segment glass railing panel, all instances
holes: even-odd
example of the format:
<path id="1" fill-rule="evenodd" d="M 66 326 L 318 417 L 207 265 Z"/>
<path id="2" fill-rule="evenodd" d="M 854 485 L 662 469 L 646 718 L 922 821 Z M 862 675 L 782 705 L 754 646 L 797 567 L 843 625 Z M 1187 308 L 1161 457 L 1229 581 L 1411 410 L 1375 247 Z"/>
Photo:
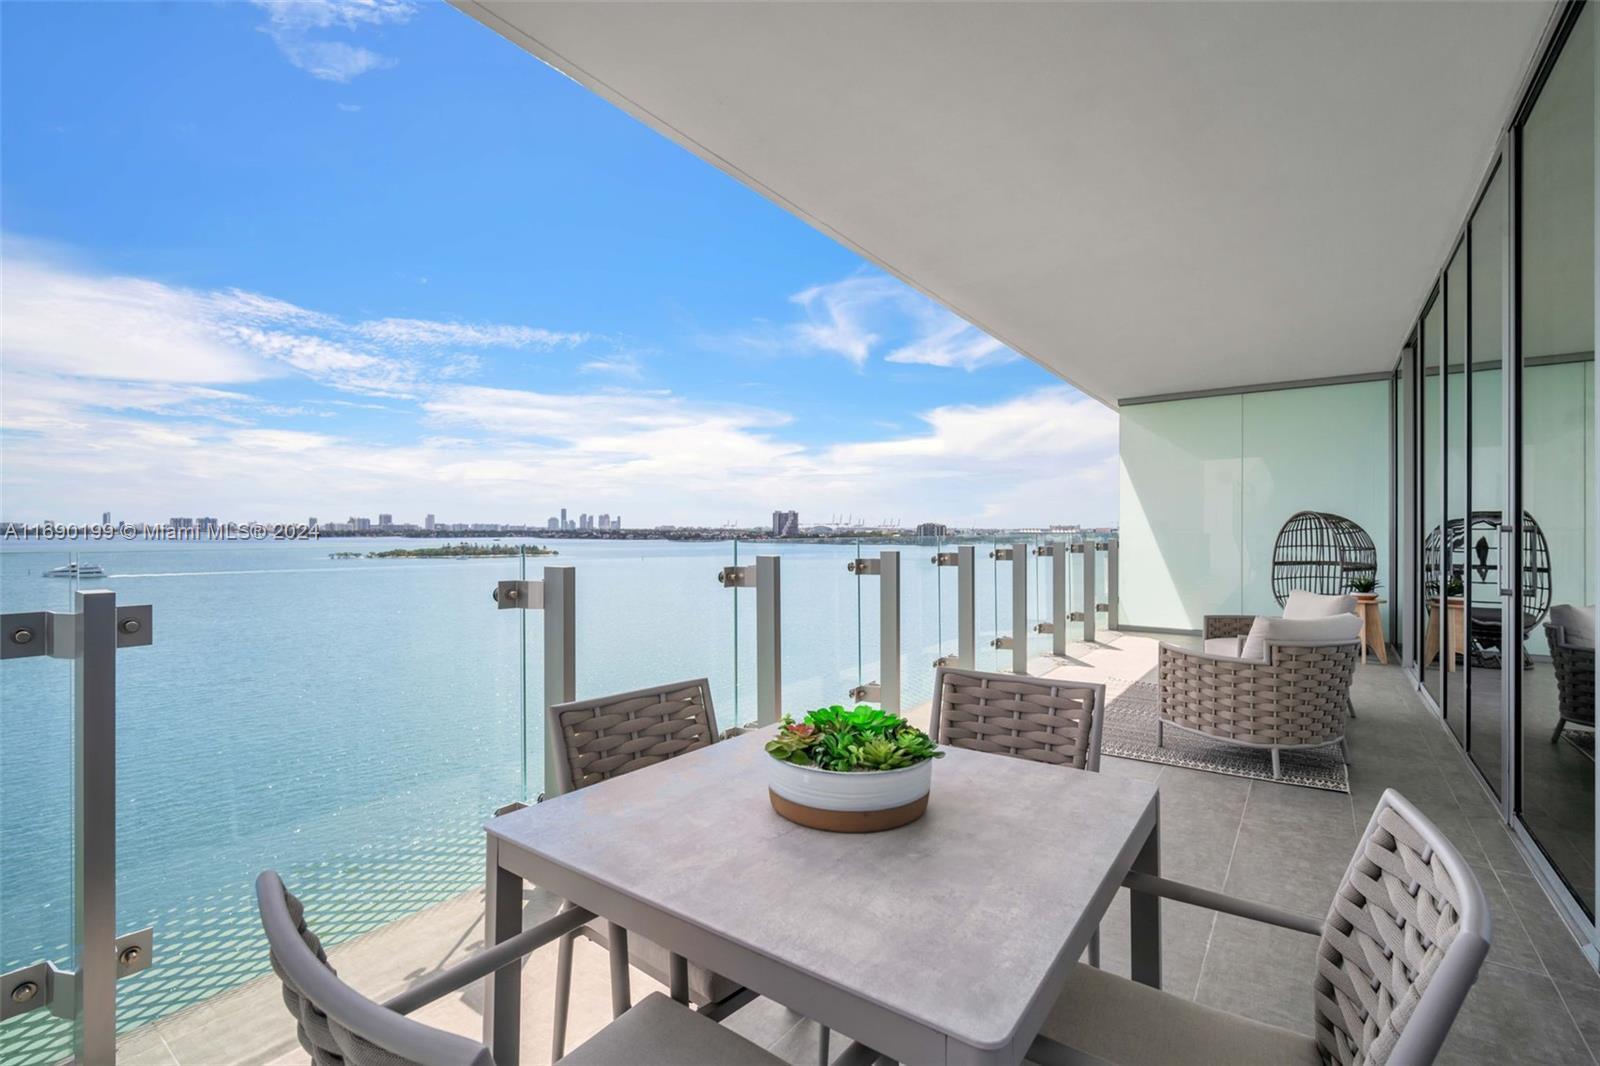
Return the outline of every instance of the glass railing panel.
<path id="1" fill-rule="evenodd" d="M 901 546 L 902 705 L 907 713 L 931 702 L 936 661 L 943 654 L 955 655 L 954 637 L 947 642 L 942 639 L 945 628 L 942 592 L 945 583 L 953 584 L 954 570 L 934 566 L 931 561 L 944 547 L 942 538 L 920 536 Z"/>
<path id="2" fill-rule="evenodd" d="M 0 662 L 0 970 L 7 971 L 46 960 L 68 970 L 75 966 L 73 923 L 73 770 L 74 670 L 72 661 L 37 655 Z M 6 542 L 0 549 L 0 612 L 72 611 L 77 579 L 70 576 L 77 554 L 52 544 Z M 48 1064 L 72 1057 L 73 1025 L 42 1008 L 0 1026 L 0 1063 Z M 83 588 L 97 587 L 99 582 L 84 580 Z"/>
<path id="3" fill-rule="evenodd" d="M 266 972 L 251 883 L 262 869 L 275 868 L 316 916 L 318 933 L 330 946 L 478 887 L 482 882 L 482 821 L 496 806 L 534 797 L 542 787 L 542 711 L 524 714 L 524 694 L 543 691 L 537 659 L 524 663 L 524 648 L 538 645 L 538 611 L 498 610 L 491 594 L 500 579 L 514 579 L 547 560 L 522 557 L 528 546 L 477 541 L 458 549 L 433 540 L 339 539 L 312 541 L 141 542 L 93 555 L 122 602 L 152 605 L 154 644 L 118 660 L 118 908 L 120 929 L 155 926 L 155 965 L 119 983 L 119 1024 L 124 1030 L 198 1003 Z"/>

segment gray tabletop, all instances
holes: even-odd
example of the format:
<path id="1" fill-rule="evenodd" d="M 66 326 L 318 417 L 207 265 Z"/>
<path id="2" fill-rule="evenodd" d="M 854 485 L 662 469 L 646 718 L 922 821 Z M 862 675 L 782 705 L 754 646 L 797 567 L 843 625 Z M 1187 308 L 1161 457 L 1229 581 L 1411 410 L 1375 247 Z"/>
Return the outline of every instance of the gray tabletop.
<path id="1" fill-rule="evenodd" d="M 940 1058 L 1018 1061 L 1124 876 L 1156 826 L 1158 790 L 1150 783 L 952 748 L 936 765 L 928 814 L 910 826 L 879 834 L 833 834 L 806 829 L 780 818 L 768 804 L 762 735 L 747 735 L 496 818 L 486 826 L 502 867 L 546 884 L 578 904 L 637 930 L 862 1041 L 915 1042 L 913 1036 L 853 1031 L 850 1023 L 939 1035 L 965 1049 Z M 825 989 L 863 1009 L 830 1011 Z"/>

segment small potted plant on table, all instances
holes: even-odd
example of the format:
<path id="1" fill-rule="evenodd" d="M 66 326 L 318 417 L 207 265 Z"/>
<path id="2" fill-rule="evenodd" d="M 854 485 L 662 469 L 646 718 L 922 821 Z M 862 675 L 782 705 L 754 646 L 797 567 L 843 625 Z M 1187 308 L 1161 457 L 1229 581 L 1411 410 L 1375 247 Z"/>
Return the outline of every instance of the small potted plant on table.
<path id="1" fill-rule="evenodd" d="M 926 811 L 934 760 L 943 756 L 926 733 L 897 716 L 864 704 L 849 710 L 837 705 L 812 711 L 800 723 L 785 715 L 776 737 L 765 744 L 769 755 L 769 798 L 776 812 L 791 821 L 813 828 L 837 832 L 872 832 L 896 828 L 916 820 Z"/>
<path id="2" fill-rule="evenodd" d="M 1367 574 L 1362 574 L 1351 579 L 1349 587 L 1359 601 L 1368 603 L 1376 602 L 1379 582 L 1375 575 Z"/>

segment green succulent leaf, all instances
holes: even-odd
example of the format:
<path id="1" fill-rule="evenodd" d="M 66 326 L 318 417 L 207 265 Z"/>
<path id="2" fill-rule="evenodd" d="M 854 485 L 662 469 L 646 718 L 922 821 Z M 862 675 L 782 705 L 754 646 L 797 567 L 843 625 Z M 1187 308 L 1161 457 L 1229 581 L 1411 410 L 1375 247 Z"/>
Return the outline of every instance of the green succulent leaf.
<path id="1" fill-rule="evenodd" d="M 811 711 L 801 723 L 786 714 L 775 737 L 766 743 L 766 751 L 782 761 L 839 772 L 865 772 L 901 769 L 944 754 L 927 734 L 896 715 L 863 703 L 850 709 L 836 704 Z"/>

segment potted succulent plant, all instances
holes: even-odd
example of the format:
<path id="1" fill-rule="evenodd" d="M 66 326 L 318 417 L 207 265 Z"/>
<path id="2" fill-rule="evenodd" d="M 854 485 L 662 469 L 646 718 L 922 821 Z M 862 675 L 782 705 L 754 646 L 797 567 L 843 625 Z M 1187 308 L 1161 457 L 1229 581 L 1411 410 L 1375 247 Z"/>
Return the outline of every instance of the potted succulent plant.
<path id="1" fill-rule="evenodd" d="M 870 832 L 894 828 L 916 820 L 926 811 L 934 760 L 944 755 L 927 734 L 898 716 L 864 704 L 849 710 L 837 705 L 811 711 L 800 723 L 785 715 L 775 737 L 766 743 L 769 759 L 769 798 L 775 810 L 785 818 L 809 827 L 839 832 Z"/>
<path id="2" fill-rule="evenodd" d="M 1374 574 L 1362 574 L 1350 579 L 1349 587 L 1359 600 L 1365 602 L 1375 602 L 1377 598 L 1377 590 L 1380 583 Z"/>
<path id="3" fill-rule="evenodd" d="M 1445 587 L 1446 595 L 1449 599 L 1456 600 L 1462 598 L 1464 591 L 1463 579 L 1459 573 L 1452 572 L 1446 579 Z"/>

